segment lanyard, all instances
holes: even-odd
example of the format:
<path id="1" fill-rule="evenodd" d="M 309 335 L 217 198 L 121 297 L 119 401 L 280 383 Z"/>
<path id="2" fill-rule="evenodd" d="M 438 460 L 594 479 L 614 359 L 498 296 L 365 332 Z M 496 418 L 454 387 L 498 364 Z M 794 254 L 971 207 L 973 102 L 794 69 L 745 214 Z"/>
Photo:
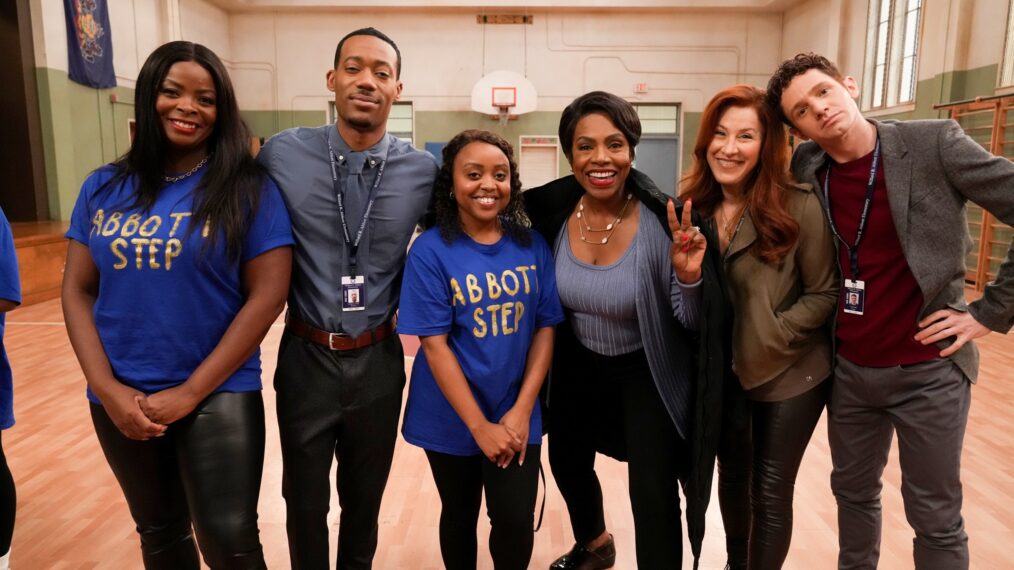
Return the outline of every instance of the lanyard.
<path id="1" fill-rule="evenodd" d="M 374 183 L 369 192 L 367 205 L 358 228 L 354 242 L 351 238 L 346 218 L 344 203 L 344 192 L 338 179 L 336 156 L 329 140 L 327 142 L 335 196 L 337 201 L 342 232 L 346 244 L 349 250 L 349 262 L 352 268 L 357 267 L 357 252 L 373 206 L 376 199 L 376 193 L 380 185 L 386 163 L 389 157 L 390 149 L 389 144 L 385 157 L 380 163 Z"/>
<path id="2" fill-rule="evenodd" d="M 850 246 L 841 236 L 833 219 L 829 197 L 829 183 L 831 175 L 831 163 L 829 162 L 826 176 L 823 187 L 825 207 L 830 228 L 834 236 L 846 249 L 849 255 L 850 265 L 853 279 L 859 279 L 858 247 L 863 236 L 870 209 L 872 205 L 880 156 L 880 141 L 878 136 L 875 144 L 869 178 L 867 185 L 865 200 L 857 231 L 854 245 Z"/>

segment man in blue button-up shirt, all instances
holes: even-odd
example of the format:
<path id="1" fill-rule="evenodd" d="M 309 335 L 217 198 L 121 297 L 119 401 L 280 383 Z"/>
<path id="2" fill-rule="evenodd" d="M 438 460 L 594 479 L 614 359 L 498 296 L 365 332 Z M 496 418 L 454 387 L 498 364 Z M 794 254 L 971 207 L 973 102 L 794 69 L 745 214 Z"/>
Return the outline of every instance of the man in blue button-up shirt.
<path id="1" fill-rule="evenodd" d="M 337 568 L 346 569 L 370 568 L 377 543 L 377 518 L 393 455 L 405 378 L 402 347 L 393 326 L 406 250 L 413 230 L 426 209 L 437 170 L 436 159 L 385 132 L 390 109 L 402 92 L 400 51 L 391 39 L 371 27 L 351 32 L 338 43 L 333 69 L 327 72 L 327 87 L 334 92 L 338 118 L 336 125 L 286 130 L 269 140 L 257 157 L 280 187 L 291 215 L 296 246 L 286 327 L 279 350 L 275 384 L 283 463 L 283 494 L 286 500 L 290 556 L 293 569 L 328 568 L 328 530 L 326 520 L 330 499 L 329 476 L 333 456 L 338 460 L 337 489 L 341 506 Z"/>

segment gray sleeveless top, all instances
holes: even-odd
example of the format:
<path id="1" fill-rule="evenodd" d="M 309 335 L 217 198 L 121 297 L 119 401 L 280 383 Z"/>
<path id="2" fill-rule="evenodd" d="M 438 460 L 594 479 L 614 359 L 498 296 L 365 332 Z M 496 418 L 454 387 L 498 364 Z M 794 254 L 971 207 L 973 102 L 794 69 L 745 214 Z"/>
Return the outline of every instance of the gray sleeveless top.
<path id="1" fill-rule="evenodd" d="M 555 244 L 555 265 L 557 285 L 561 302 L 566 311 L 575 336 L 584 347 L 596 353 L 608 356 L 614 356 L 633 352 L 643 347 L 636 312 L 636 293 L 631 280 L 636 273 L 636 245 L 643 221 L 651 216 L 642 211 L 637 234 L 621 258 L 612 264 L 605 266 L 598 266 L 585 263 L 575 257 L 569 243 L 567 225 L 563 225 Z"/>

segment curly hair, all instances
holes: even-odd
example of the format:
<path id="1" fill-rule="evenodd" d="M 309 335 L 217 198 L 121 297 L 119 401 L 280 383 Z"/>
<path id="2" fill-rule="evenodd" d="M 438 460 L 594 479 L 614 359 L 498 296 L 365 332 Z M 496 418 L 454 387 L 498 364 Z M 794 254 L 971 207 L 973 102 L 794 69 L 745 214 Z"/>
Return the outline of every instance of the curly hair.
<path id="1" fill-rule="evenodd" d="M 811 69 L 817 69 L 842 84 L 844 77 L 838 68 L 829 60 L 825 57 L 812 52 L 798 53 L 792 58 L 782 62 L 770 79 L 767 88 L 767 104 L 780 120 L 790 126 L 794 126 L 791 121 L 784 113 L 781 107 L 781 99 L 784 91 L 794 78 L 805 73 Z"/>
<path id="2" fill-rule="evenodd" d="M 790 214 L 787 207 L 789 177 L 788 170 L 788 152 L 785 130 L 771 108 L 765 104 L 765 92 L 751 85 L 736 85 L 724 89 L 714 96 L 705 108 L 693 150 L 693 165 L 690 171 L 681 181 L 681 198 L 692 199 L 694 207 L 707 217 L 712 216 L 722 200 L 723 192 L 707 161 L 707 153 L 721 118 L 730 107 L 742 107 L 755 109 L 762 129 L 760 157 L 746 182 L 747 200 L 757 232 L 757 240 L 751 251 L 757 258 L 767 263 L 780 263 L 796 243 L 799 235 L 799 224 Z"/>
<path id="3" fill-rule="evenodd" d="M 499 135 L 487 130 L 465 130 L 452 138 L 442 150 L 443 162 L 435 180 L 431 202 L 432 217 L 428 221 L 427 226 L 437 226 L 445 242 L 451 243 L 464 233 L 460 221 L 457 203 L 453 196 L 453 173 L 455 160 L 461 149 L 473 142 L 482 142 L 496 147 L 507 157 L 510 171 L 510 198 L 506 208 L 498 215 L 505 233 L 523 246 L 531 245 L 531 237 L 529 228 L 530 222 L 525 212 L 520 182 L 512 145 Z"/>

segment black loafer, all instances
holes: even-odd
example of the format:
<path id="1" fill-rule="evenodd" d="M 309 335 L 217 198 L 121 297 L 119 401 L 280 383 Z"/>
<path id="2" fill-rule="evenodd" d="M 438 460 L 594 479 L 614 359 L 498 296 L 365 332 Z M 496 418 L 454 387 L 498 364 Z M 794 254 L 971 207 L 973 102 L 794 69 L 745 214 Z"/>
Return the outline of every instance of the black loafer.
<path id="1" fill-rule="evenodd" d="M 615 547 L 612 535 L 610 535 L 608 541 L 594 550 L 590 550 L 579 544 L 575 544 L 570 551 L 553 562 L 550 566 L 549 570 L 608 570 L 614 566 L 616 556 Z"/>

